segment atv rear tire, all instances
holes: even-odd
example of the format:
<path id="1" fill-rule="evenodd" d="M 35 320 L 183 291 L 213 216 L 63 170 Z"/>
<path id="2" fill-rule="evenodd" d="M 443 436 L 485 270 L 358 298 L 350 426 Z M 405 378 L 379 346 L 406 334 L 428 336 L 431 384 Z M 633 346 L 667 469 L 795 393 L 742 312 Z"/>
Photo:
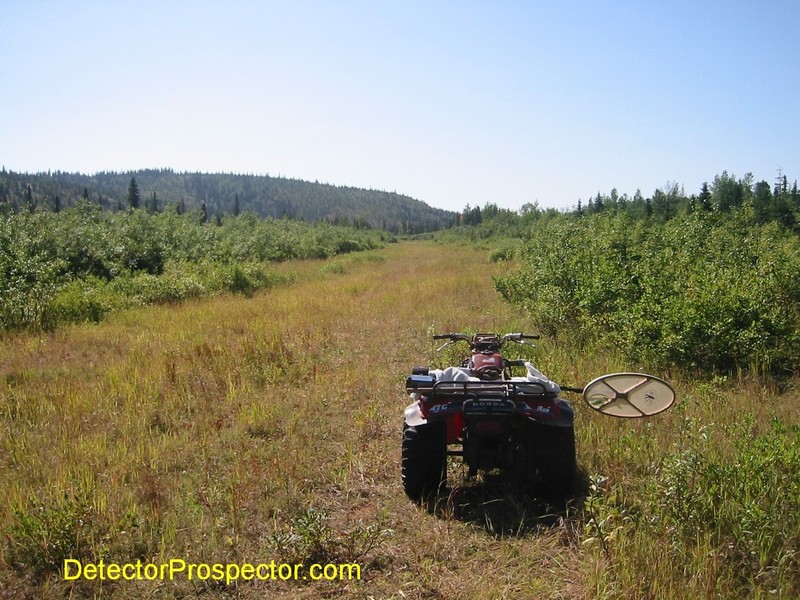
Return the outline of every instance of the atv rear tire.
<path id="1" fill-rule="evenodd" d="M 405 493 L 414 501 L 419 501 L 428 495 L 437 493 L 446 481 L 447 451 L 446 429 L 443 421 L 414 426 L 404 425 L 402 445 L 402 480 Z"/>
<path id="2" fill-rule="evenodd" d="M 567 427 L 549 426 L 529 421 L 527 427 L 529 467 L 539 490 L 549 495 L 566 497 L 573 493 L 576 485 L 577 467 L 574 431 L 573 427 Z"/>

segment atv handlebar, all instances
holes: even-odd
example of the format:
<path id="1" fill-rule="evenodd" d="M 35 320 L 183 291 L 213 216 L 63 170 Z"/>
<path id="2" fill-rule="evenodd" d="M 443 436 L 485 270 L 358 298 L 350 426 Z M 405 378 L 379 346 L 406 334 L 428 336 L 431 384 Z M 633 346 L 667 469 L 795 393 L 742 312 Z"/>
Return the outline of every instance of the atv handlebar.
<path id="1" fill-rule="evenodd" d="M 441 351 L 446 347 L 459 341 L 464 341 L 471 345 L 471 340 L 466 334 L 456 333 L 450 333 L 446 334 L 437 334 L 433 335 L 433 339 L 437 340 L 446 339 L 450 341 L 437 348 L 437 352 Z"/>
<path id="2" fill-rule="evenodd" d="M 536 334 L 526 334 L 521 332 L 519 333 L 509 333 L 504 335 L 502 339 L 504 340 L 519 341 L 525 339 L 540 339 L 540 335 Z"/>
<path id="3" fill-rule="evenodd" d="M 461 341 L 467 342 L 471 347 L 477 342 L 481 336 L 493 336 L 497 338 L 498 350 L 507 341 L 513 341 L 520 344 L 534 346 L 525 340 L 531 340 L 540 339 L 540 336 L 536 334 L 527 334 L 520 332 L 514 333 L 507 333 L 501 336 L 494 334 L 476 334 L 472 336 L 462 333 L 433 334 L 433 339 L 438 340 L 446 339 L 448 342 L 437 349 L 439 351 L 452 344 Z"/>
<path id="4" fill-rule="evenodd" d="M 516 333 L 507 333 L 502 336 L 498 336 L 502 341 L 509 340 L 515 341 L 519 339 L 540 339 L 540 335 L 536 334 L 528 334 L 520 332 Z M 432 339 L 449 339 L 453 341 L 458 341 L 462 340 L 469 341 L 473 337 L 463 333 L 446 333 L 444 334 L 434 334 Z M 488 335 L 486 334 L 475 334 L 478 335 Z"/>

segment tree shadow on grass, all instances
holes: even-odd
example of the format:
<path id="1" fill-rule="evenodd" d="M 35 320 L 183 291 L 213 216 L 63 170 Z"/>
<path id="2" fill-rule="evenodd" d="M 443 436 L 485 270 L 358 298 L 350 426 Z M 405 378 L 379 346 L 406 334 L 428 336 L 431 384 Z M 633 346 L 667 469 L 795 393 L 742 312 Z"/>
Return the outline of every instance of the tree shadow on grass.
<path id="1" fill-rule="evenodd" d="M 506 474 L 490 472 L 477 479 L 455 486 L 425 500 L 422 505 L 428 512 L 442 519 L 453 519 L 478 526 L 485 529 L 487 533 L 499 537 L 516 537 L 535 534 L 541 530 L 560 527 L 566 522 L 574 520 L 579 513 L 588 492 L 588 478 L 582 469 L 577 472 L 573 494 L 556 496 L 540 486 L 528 485 Z"/>

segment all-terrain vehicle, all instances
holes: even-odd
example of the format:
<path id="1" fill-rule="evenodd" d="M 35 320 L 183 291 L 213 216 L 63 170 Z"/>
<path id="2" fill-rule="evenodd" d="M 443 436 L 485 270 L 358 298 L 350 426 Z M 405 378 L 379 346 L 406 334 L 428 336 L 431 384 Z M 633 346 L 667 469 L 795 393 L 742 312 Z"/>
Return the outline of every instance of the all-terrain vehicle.
<path id="1" fill-rule="evenodd" d="M 573 404 L 560 396 L 562 391 L 582 392 L 590 407 L 609 415 L 621 417 L 651 416 L 670 407 L 675 399 L 674 391 L 666 382 L 654 376 L 635 373 L 619 373 L 599 377 L 583 388 L 562 387 L 549 379 L 526 360 L 507 360 L 501 353 L 504 343 L 511 342 L 528 345 L 540 336 L 521 333 L 480 333 L 470 336 L 459 332 L 432 336 L 447 341 L 438 351 L 458 342 L 467 342 L 471 353 L 458 366 L 432 370 L 426 367 L 414 367 L 406 382 L 406 390 L 413 401 L 405 410 L 402 445 L 402 479 L 405 493 L 415 501 L 443 489 L 447 481 L 447 456 L 461 456 L 471 477 L 480 470 L 503 469 L 520 477 L 531 486 L 549 495 L 567 496 L 573 491 L 577 472 Z M 514 368 L 525 369 L 522 375 L 511 375 Z"/>

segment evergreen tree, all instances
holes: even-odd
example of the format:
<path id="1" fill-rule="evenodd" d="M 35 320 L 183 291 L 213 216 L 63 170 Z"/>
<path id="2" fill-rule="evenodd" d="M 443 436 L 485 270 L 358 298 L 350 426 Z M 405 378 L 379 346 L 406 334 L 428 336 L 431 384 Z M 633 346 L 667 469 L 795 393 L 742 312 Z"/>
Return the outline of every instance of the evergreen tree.
<path id="1" fill-rule="evenodd" d="M 240 213 L 240 209 L 239 198 L 238 193 L 235 193 L 234 203 L 233 208 L 233 215 L 237 217 Z"/>
<path id="2" fill-rule="evenodd" d="M 709 190 L 708 183 L 704 182 L 701 187 L 701 192 L 698 199 L 700 203 L 700 207 L 705 211 L 710 211 L 712 207 L 711 198 L 711 193 Z"/>
<path id="3" fill-rule="evenodd" d="M 595 198 L 594 205 L 594 210 L 597 212 L 601 212 L 605 209 L 604 205 L 603 198 L 599 191 L 598 192 Z"/>
<path id="4" fill-rule="evenodd" d="M 147 207 L 149 213 L 154 214 L 159 212 L 157 193 L 153 190 L 151 197 L 150 203 Z"/>
<path id="5" fill-rule="evenodd" d="M 128 204 L 131 209 L 138 209 L 140 206 L 140 202 L 141 200 L 139 188 L 136 182 L 134 177 L 132 177 L 128 189 Z"/>
<path id="6" fill-rule="evenodd" d="M 721 212 L 729 212 L 734 208 L 741 206 L 744 198 L 743 181 L 736 180 L 734 176 L 729 175 L 727 171 L 723 171 L 721 175 L 716 176 L 712 185 L 712 195 L 714 199 L 717 210 Z"/>
<path id="7" fill-rule="evenodd" d="M 25 198 L 26 205 L 29 211 L 30 212 L 34 212 L 35 206 L 33 195 L 32 187 L 29 183 L 26 187 Z"/>
<path id="8" fill-rule="evenodd" d="M 479 206 L 477 205 L 472 209 L 468 203 L 464 209 L 463 213 L 462 222 L 465 225 L 477 225 L 481 223 L 482 219 L 482 212 Z M 407 232 L 409 232 L 407 227 Z"/>
<path id="9" fill-rule="evenodd" d="M 756 184 L 753 202 L 753 207 L 756 219 L 760 223 L 765 223 L 770 217 L 771 207 L 773 203 L 773 197 L 769 182 L 762 181 Z"/>
<path id="10" fill-rule="evenodd" d="M 772 220 L 780 223 L 784 226 L 790 229 L 794 229 L 797 225 L 794 213 L 789 203 L 789 199 L 788 194 L 782 193 L 778 193 L 773 196 L 771 202 L 768 207 L 768 212 L 763 218 L 763 223 Z M 768 183 L 766 188 L 769 188 Z"/>

